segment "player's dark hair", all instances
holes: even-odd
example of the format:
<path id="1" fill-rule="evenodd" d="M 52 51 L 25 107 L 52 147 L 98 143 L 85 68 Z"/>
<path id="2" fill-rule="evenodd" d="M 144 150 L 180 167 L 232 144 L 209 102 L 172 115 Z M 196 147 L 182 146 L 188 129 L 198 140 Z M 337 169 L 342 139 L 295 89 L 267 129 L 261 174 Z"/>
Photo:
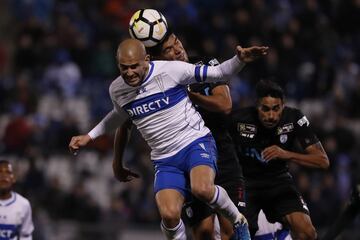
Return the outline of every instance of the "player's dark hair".
<path id="1" fill-rule="evenodd" d="M 262 98 L 267 97 L 280 98 L 283 102 L 284 98 L 284 94 L 283 90 L 280 85 L 279 86 L 276 82 L 269 80 L 260 80 L 256 85 L 255 90 L 256 88 L 256 96 L 257 100 L 261 99 Z"/>
<path id="2" fill-rule="evenodd" d="M 161 55 L 162 51 L 163 43 L 166 42 L 173 33 L 172 29 L 169 26 L 166 33 L 166 34 L 163 39 L 162 39 L 160 43 L 153 47 L 150 47 L 146 48 L 147 52 L 153 60 L 154 57 L 155 59 L 159 57 Z"/>
<path id="3" fill-rule="evenodd" d="M 0 164 L 6 164 L 10 165 L 11 164 L 8 160 L 0 159 Z"/>

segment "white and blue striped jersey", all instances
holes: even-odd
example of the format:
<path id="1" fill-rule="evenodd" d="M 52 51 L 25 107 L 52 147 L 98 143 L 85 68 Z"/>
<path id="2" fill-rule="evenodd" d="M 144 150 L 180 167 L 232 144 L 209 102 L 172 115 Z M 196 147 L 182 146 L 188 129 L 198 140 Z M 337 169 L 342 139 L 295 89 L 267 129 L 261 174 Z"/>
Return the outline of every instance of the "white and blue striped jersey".
<path id="1" fill-rule="evenodd" d="M 240 71 L 244 64 L 240 62 L 237 56 L 228 60 L 217 66 L 209 66 L 205 65 L 197 66 L 185 62 L 175 61 L 156 61 L 150 62 L 149 70 L 147 75 L 140 86 L 135 87 L 129 86 L 120 75 L 111 85 L 109 91 L 115 109 L 107 115 L 94 129 L 89 132 L 89 136 L 93 139 L 105 133 L 109 133 L 119 126 L 129 117 L 130 117 L 137 128 L 151 148 L 151 159 L 156 160 L 172 156 L 195 140 L 208 134 L 210 130 L 204 126 L 204 122 L 201 117 L 192 104 L 187 94 L 186 85 L 197 82 L 208 81 L 214 82 L 219 81 L 227 77 Z"/>
<path id="2" fill-rule="evenodd" d="M 0 200 L 0 240 L 31 240 L 34 227 L 32 219 L 32 215 L 31 206 L 28 200 L 19 194 L 12 191 L 10 198 L 5 200 Z"/>

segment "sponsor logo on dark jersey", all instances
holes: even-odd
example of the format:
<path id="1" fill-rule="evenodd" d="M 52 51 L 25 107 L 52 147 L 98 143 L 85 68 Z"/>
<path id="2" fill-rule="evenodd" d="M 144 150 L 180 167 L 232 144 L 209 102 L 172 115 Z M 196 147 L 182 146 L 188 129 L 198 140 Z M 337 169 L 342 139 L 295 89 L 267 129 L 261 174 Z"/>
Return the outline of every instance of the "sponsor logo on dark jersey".
<path id="1" fill-rule="evenodd" d="M 237 127 L 238 133 L 239 131 L 240 136 L 253 139 L 257 131 L 257 129 L 255 125 L 243 123 L 238 123 Z"/>
<path id="2" fill-rule="evenodd" d="M 287 133 L 292 132 L 294 128 L 293 123 L 288 123 L 282 126 L 283 127 L 278 127 L 277 130 L 277 135 L 279 135 Z"/>

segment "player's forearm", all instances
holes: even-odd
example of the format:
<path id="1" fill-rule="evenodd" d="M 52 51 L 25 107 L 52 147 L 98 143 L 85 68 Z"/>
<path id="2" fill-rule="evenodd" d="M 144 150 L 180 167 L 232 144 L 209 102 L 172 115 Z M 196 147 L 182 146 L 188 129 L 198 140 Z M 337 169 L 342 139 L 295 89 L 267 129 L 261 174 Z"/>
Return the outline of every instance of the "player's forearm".
<path id="1" fill-rule="evenodd" d="M 230 100 L 229 102 L 225 97 L 219 96 L 206 96 L 199 93 L 195 93 L 191 92 L 190 91 L 189 96 L 192 102 L 198 105 L 208 111 L 213 112 L 218 112 L 226 114 L 230 113 L 232 108 L 232 104 Z"/>
<path id="2" fill-rule="evenodd" d="M 109 134 L 115 131 L 116 128 L 120 126 L 120 125 L 123 121 L 122 117 L 114 110 L 113 110 L 107 114 L 102 120 L 102 121 L 95 126 L 88 134 L 89 135 L 91 139 L 96 139 L 96 138 L 105 134 Z"/>
<path id="3" fill-rule="evenodd" d="M 245 63 L 241 61 L 237 55 L 226 61 L 215 67 L 219 67 L 221 72 L 222 72 L 223 77 L 227 78 L 239 72 L 244 68 L 245 64 Z"/>
<path id="4" fill-rule="evenodd" d="M 123 165 L 123 157 L 127 143 L 128 143 L 129 137 L 131 133 L 131 123 L 127 122 L 125 122 L 121 127 L 116 130 L 116 132 L 114 140 L 114 158 L 113 163 L 114 167 L 122 167 Z"/>
<path id="5" fill-rule="evenodd" d="M 195 68 L 195 74 L 194 72 L 196 82 L 215 82 L 224 81 L 228 80 L 228 76 L 229 77 L 241 71 L 241 70 L 245 65 L 245 63 L 240 61 L 238 57 L 234 55 L 234 57 L 216 66 L 209 66 L 205 65 L 197 66 Z"/>
<path id="6" fill-rule="evenodd" d="M 321 168 L 325 169 L 329 167 L 329 163 L 328 159 L 326 155 L 321 153 L 305 153 L 305 154 L 288 151 L 288 159 L 291 161 L 304 166 L 309 167 L 317 168 Z"/>

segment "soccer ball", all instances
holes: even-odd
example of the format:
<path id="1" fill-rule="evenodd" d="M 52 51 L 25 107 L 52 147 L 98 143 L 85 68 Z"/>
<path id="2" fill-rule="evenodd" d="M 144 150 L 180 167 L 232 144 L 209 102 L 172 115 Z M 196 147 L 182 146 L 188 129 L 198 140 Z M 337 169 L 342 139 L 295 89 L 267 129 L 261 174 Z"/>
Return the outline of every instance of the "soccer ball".
<path id="1" fill-rule="evenodd" d="M 129 32 L 131 37 L 139 40 L 147 47 L 153 47 L 162 41 L 165 36 L 168 29 L 167 21 L 163 15 L 159 11 L 152 9 L 143 9 L 137 11 L 131 18 L 129 24 Z"/>

